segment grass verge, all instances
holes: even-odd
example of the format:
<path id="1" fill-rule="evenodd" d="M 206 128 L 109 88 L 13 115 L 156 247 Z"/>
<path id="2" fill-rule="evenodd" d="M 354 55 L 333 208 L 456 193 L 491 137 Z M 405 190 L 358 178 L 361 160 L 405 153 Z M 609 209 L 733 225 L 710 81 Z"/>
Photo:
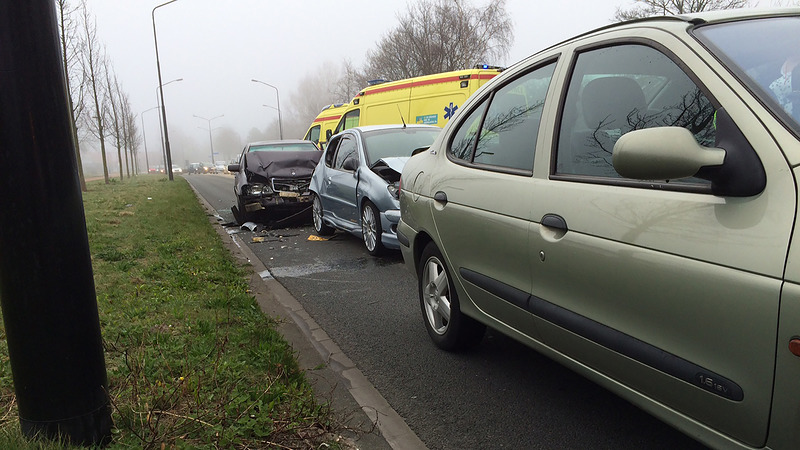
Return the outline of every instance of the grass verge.
<path id="1" fill-rule="evenodd" d="M 275 323 L 262 313 L 248 289 L 245 268 L 239 267 L 225 249 L 185 180 L 181 178 L 166 183 L 166 177 L 143 176 L 123 183 L 90 183 L 84 202 L 115 426 L 112 448 L 338 448 L 329 406 L 318 402 L 291 349 L 276 330 Z M 4 330 L 0 328 L 0 448 L 66 448 L 60 444 L 25 440 L 20 434 Z"/>

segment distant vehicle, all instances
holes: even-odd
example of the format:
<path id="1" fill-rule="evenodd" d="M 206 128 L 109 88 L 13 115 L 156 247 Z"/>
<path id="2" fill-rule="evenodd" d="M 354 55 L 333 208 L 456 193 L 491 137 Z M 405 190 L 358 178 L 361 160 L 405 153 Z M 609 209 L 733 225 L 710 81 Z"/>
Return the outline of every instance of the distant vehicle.
<path id="1" fill-rule="evenodd" d="M 202 164 L 200 163 L 191 163 L 187 169 L 188 174 L 195 174 L 202 173 L 203 169 L 202 168 Z"/>
<path id="2" fill-rule="evenodd" d="M 346 111 L 350 105 L 349 103 L 339 103 L 325 106 L 314 120 L 305 135 L 304 140 L 308 140 L 314 142 L 320 149 L 324 149 L 327 143 L 329 132 L 334 130 L 342 115 Z"/>
<path id="3" fill-rule="evenodd" d="M 235 173 L 234 190 L 238 204 L 232 209 L 237 222 L 241 224 L 251 220 L 256 212 L 263 211 L 269 214 L 298 212 L 310 207 L 310 193 L 308 189 L 312 173 L 322 154 L 313 142 L 302 140 L 278 140 L 250 143 L 245 146 L 237 164 L 229 164 L 228 170 Z"/>
<path id="4" fill-rule="evenodd" d="M 800 56 L 800 8 L 772 10 L 733 10 L 643 19 L 602 27 L 541 51 L 497 76 L 466 102 L 429 150 L 414 155 L 403 168 L 398 238 L 406 265 L 417 278 L 421 320 L 433 344 L 448 351 L 478 345 L 487 326 L 543 353 L 710 447 L 722 449 L 800 449 L 800 199 Z"/>
<path id="5" fill-rule="evenodd" d="M 230 173 L 227 169 L 227 164 L 224 162 L 217 162 L 215 165 L 215 173 Z"/>
<path id="6" fill-rule="evenodd" d="M 175 173 L 181 173 L 183 172 L 182 168 L 181 168 L 177 165 L 173 164 L 172 167 L 172 172 Z"/>
<path id="7" fill-rule="evenodd" d="M 208 162 L 204 162 L 201 167 L 202 169 L 202 173 L 206 174 L 211 173 L 216 173 L 216 167 L 210 163 Z"/>
<path id="8" fill-rule="evenodd" d="M 477 89 L 500 73 L 502 69 L 486 65 L 479 65 L 472 69 L 447 72 L 389 82 L 378 80 L 358 93 L 347 106 L 332 133 L 336 134 L 343 130 L 358 126 L 409 123 L 431 125 L 442 127 L 452 118 L 456 111 Z"/>
<path id="9" fill-rule="evenodd" d="M 442 130 L 438 127 L 423 125 L 382 125 L 378 126 L 352 128 L 333 137 L 324 154 L 323 162 L 315 169 L 311 182 L 314 228 L 318 235 L 330 235 L 337 229 L 349 232 L 362 238 L 368 253 L 378 256 L 385 248 L 398 249 L 396 227 L 400 217 L 398 198 L 400 174 L 404 165 L 414 150 L 430 146 Z"/>

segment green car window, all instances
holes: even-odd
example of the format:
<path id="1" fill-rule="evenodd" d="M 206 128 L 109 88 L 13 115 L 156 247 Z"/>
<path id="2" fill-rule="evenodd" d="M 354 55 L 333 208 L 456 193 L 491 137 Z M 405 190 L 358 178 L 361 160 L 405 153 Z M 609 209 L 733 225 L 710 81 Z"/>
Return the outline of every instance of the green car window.
<path id="1" fill-rule="evenodd" d="M 687 128 L 702 146 L 714 146 L 715 138 L 714 116 L 715 109 L 710 100 L 683 70 L 668 57 L 656 49 L 643 45 L 619 45 L 583 52 L 578 56 L 564 103 L 557 152 L 556 173 L 611 178 L 622 178 L 612 166 L 612 154 L 614 145 L 621 135 L 634 130 L 654 127 L 677 126 Z M 703 179 L 692 178 L 672 181 L 682 183 L 709 183 Z"/>
<path id="2" fill-rule="evenodd" d="M 475 163 L 528 171 L 533 169 L 534 152 L 539 129 L 539 124 L 546 95 L 555 67 L 554 63 L 528 73 L 503 86 L 493 96 L 482 126 L 473 161 Z"/>
<path id="3" fill-rule="evenodd" d="M 472 111 L 466 119 L 460 122 L 458 131 L 455 134 L 448 149 L 448 155 L 456 159 L 471 163 L 477 135 L 482 117 L 483 117 L 487 102 L 485 99 L 483 102 Z"/>

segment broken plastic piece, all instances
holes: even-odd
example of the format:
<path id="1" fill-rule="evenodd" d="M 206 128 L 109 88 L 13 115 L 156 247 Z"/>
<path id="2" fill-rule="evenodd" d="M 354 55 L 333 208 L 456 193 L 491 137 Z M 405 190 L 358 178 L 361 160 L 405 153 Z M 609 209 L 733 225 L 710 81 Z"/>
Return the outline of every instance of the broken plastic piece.
<path id="1" fill-rule="evenodd" d="M 248 229 L 251 231 L 256 231 L 258 225 L 256 223 L 252 222 L 245 222 L 245 223 L 241 225 L 241 229 Z"/>

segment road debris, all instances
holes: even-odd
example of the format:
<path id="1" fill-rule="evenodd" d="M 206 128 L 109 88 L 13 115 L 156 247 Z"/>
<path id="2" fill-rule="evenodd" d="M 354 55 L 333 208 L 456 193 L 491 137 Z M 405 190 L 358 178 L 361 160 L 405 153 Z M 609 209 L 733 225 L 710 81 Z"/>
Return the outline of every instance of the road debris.
<path id="1" fill-rule="evenodd" d="M 241 225 L 241 229 L 248 229 L 253 232 L 255 232 L 258 226 L 256 223 L 249 221 Z"/>

